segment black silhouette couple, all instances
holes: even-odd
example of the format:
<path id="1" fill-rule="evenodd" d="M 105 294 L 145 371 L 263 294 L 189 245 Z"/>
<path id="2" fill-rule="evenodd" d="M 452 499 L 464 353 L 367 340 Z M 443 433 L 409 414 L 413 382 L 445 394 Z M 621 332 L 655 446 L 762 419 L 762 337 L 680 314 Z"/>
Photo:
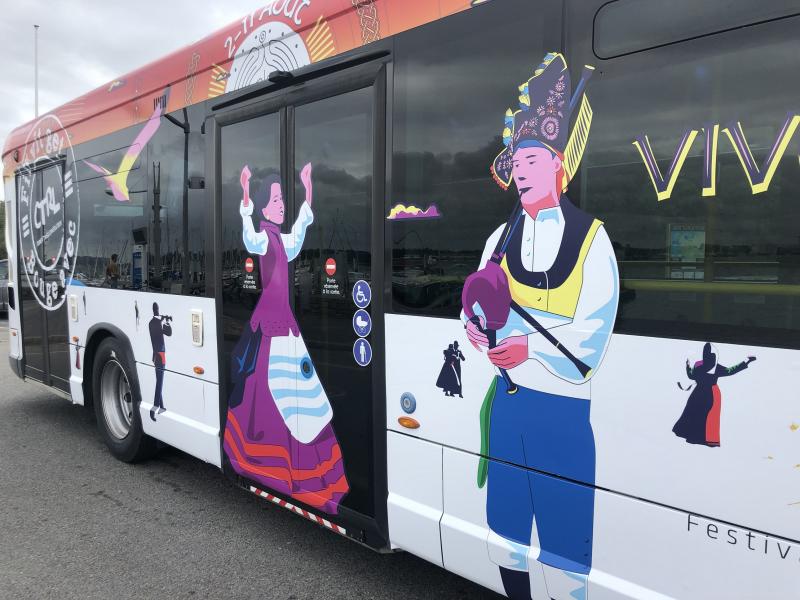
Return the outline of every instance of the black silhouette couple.
<path id="1" fill-rule="evenodd" d="M 459 349 L 459 343 L 455 341 L 446 348 L 443 352 L 444 356 L 444 362 L 437 380 L 436 385 L 444 391 L 445 395 L 451 397 L 457 395 L 463 399 L 462 389 L 461 362 L 466 360 L 463 354 Z"/>

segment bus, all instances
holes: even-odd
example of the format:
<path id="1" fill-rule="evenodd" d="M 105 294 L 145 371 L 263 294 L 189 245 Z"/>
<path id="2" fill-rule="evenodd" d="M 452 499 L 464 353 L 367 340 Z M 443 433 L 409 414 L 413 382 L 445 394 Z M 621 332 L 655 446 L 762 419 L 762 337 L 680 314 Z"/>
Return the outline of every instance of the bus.
<path id="1" fill-rule="evenodd" d="M 271 0 L 213 35 L 102 86 L 12 131 L 2 152 L 9 268 L 10 365 L 18 376 L 94 411 L 99 432 L 115 458 L 143 463 L 166 444 L 216 466 L 242 489 L 377 551 L 405 550 L 513 599 L 792 597 L 800 574 L 800 396 L 791 374 L 800 372 L 800 78 L 800 2 L 731 0 Z"/>

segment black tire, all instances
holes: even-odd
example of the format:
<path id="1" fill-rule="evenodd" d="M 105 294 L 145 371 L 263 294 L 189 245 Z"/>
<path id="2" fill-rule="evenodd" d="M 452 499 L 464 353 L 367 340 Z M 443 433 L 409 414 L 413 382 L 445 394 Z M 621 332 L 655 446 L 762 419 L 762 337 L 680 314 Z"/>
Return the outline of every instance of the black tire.
<path id="1" fill-rule="evenodd" d="M 97 425 L 100 434 L 113 456 L 122 461 L 132 463 L 152 457 L 158 449 L 157 441 L 143 432 L 139 406 L 141 398 L 133 359 L 126 346 L 113 336 L 103 340 L 97 348 L 93 362 L 92 381 L 93 402 Z"/>

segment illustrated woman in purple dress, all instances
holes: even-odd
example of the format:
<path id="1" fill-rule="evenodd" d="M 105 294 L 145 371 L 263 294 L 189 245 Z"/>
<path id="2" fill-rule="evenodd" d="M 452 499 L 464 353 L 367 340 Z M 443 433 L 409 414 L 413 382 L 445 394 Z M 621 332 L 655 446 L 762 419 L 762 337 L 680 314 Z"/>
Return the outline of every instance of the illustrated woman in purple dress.
<path id="1" fill-rule="evenodd" d="M 231 363 L 232 391 L 230 397 L 223 446 L 233 468 L 240 475 L 327 513 L 336 515 L 340 502 L 349 490 L 341 452 L 331 422 L 334 413 L 317 374 L 289 304 L 288 263 L 300 253 L 307 229 L 313 223 L 311 165 L 307 163 L 300 173 L 307 195 L 289 235 L 281 233 L 285 207 L 279 178 L 275 177 L 264 182 L 251 202 L 249 195 L 250 170 L 245 165 L 240 176 L 244 195 L 239 209 L 243 225 L 243 242 L 248 252 L 258 256 L 262 291 L 249 323 L 234 350 Z M 258 232 L 254 227 L 252 217 L 255 203 L 260 207 L 262 218 Z"/>

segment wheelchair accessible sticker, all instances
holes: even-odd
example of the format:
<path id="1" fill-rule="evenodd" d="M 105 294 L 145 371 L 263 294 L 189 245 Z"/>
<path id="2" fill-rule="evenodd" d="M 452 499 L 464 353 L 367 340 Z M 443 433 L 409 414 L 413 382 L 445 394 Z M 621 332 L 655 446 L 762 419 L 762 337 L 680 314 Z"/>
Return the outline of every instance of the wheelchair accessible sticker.
<path id="1" fill-rule="evenodd" d="M 352 297 L 354 302 L 358 308 L 364 309 L 371 303 L 371 290 L 369 284 L 363 280 L 358 280 L 354 286 L 352 292 Z"/>

